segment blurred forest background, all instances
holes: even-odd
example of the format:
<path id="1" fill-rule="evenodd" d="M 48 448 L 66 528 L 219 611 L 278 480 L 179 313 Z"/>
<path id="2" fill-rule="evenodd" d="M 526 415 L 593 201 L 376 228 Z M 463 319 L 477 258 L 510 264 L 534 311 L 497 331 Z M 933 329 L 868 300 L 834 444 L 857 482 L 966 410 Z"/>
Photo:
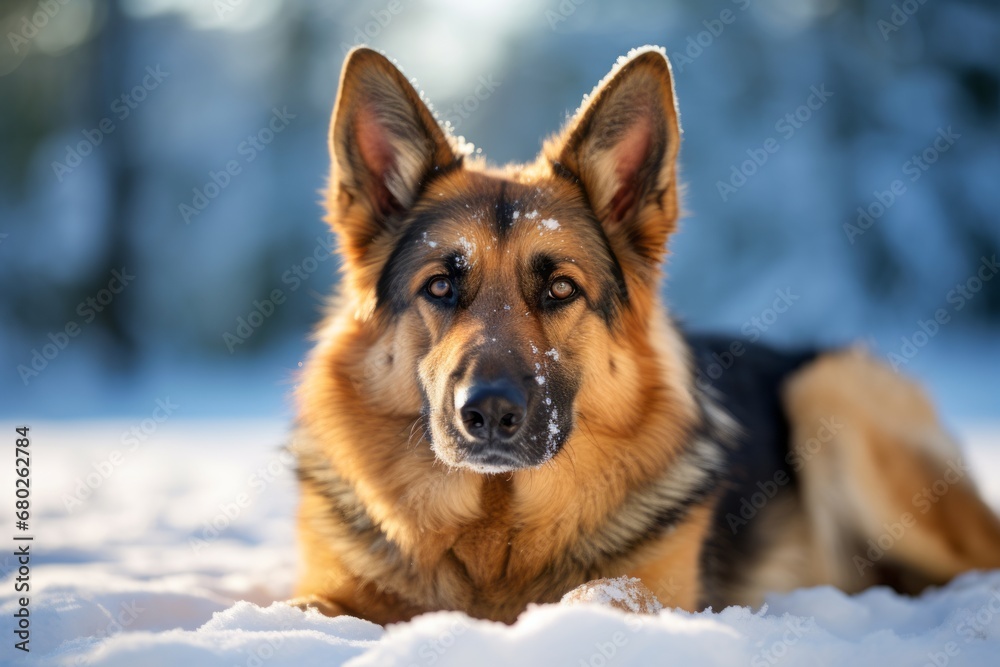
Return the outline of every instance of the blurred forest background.
<path id="1" fill-rule="evenodd" d="M 904 371 L 925 378 L 951 415 L 995 418 L 1000 400 L 1000 279 L 991 260 L 1000 249 L 1000 4 L 993 0 L 629 0 L 281 2 L 277 0 L 4 0 L 0 19 L 0 417 L 98 417 L 147 412 L 168 396 L 188 416 L 288 415 L 288 392 L 337 268 L 318 203 L 328 170 L 326 134 L 341 64 L 349 47 L 363 41 L 393 56 L 426 93 L 439 115 L 496 163 L 528 160 L 622 54 L 644 43 L 662 44 L 672 58 L 685 135 L 681 158 L 688 214 L 672 248 L 665 298 L 686 325 L 784 344 L 865 342 Z"/>

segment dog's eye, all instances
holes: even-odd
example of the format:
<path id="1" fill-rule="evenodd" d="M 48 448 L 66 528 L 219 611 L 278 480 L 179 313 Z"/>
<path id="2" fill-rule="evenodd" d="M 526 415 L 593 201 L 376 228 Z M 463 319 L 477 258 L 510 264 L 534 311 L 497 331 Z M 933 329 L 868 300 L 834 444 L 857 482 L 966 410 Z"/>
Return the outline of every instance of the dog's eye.
<path id="1" fill-rule="evenodd" d="M 559 278 L 552 282 L 549 289 L 549 297 L 558 300 L 564 300 L 574 295 L 576 291 L 576 287 L 573 282 L 565 278 Z"/>
<path id="2" fill-rule="evenodd" d="M 428 283 L 426 289 L 427 293 L 432 297 L 438 299 L 444 299 L 448 298 L 452 295 L 453 289 L 450 279 L 444 276 L 434 276 Z"/>

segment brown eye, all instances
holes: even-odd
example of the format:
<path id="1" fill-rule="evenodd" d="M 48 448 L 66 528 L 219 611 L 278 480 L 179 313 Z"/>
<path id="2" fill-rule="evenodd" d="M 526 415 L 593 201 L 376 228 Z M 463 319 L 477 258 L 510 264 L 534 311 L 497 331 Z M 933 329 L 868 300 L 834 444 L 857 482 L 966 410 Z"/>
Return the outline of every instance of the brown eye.
<path id="1" fill-rule="evenodd" d="M 554 281 L 549 288 L 549 296 L 554 299 L 559 300 L 563 300 L 569 298 L 575 293 L 576 289 L 575 285 L 568 279 L 561 278 Z"/>
<path id="2" fill-rule="evenodd" d="M 436 276 L 429 281 L 426 289 L 429 295 L 438 299 L 442 299 L 450 297 L 452 293 L 452 283 L 447 277 L 441 276 Z"/>

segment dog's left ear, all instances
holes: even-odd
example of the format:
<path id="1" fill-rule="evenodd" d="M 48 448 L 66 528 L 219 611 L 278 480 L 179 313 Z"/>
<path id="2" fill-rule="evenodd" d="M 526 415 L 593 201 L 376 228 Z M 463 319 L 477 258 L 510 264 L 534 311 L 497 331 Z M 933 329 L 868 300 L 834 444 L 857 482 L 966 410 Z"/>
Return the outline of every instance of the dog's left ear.
<path id="1" fill-rule="evenodd" d="M 395 231 L 417 196 L 423 182 L 434 170 L 449 166 L 459 159 L 449 136 L 440 126 L 418 93 L 401 72 L 386 57 L 371 49 L 360 47 L 350 52 L 343 67 L 341 82 L 330 130 L 330 150 L 333 163 L 331 182 L 329 218 L 350 260 L 363 258 L 371 242 L 385 232 Z"/>
<path id="2" fill-rule="evenodd" d="M 668 236 L 675 229 L 678 215 L 678 197 L 676 179 L 676 161 L 679 150 L 680 132 L 669 62 L 660 50 L 648 48 L 634 52 L 621 61 L 595 89 L 560 134 L 546 143 L 543 153 L 557 170 L 567 170 L 581 182 L 592 207 L 617 252 L 631 252 L 656 265 L 662 261 Z"/>

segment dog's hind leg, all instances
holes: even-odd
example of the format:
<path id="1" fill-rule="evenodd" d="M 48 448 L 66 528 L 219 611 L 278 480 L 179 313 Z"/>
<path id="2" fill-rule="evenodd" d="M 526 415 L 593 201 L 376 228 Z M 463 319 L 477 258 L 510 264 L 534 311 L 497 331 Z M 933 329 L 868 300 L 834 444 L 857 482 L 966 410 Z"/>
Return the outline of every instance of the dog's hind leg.
<path id="1" fill-rule="evenodd" d="M 978 494 L 967 466 L 956 445 L 937 420 L 931 404 L 919 387 L 857 349 L 823 355 L 790 378 L 783 388 L 783 399 L 791 429 L 789 459 L 799 478 L 802 509 L 816 549 L 814 578 L 853 592 L 875 584 L 888 584 L 905 593 L 916 593 L 928 585 L 945 583 L 957 574 L 972 569 L 1000 568 L 1000 521 Z"/>

